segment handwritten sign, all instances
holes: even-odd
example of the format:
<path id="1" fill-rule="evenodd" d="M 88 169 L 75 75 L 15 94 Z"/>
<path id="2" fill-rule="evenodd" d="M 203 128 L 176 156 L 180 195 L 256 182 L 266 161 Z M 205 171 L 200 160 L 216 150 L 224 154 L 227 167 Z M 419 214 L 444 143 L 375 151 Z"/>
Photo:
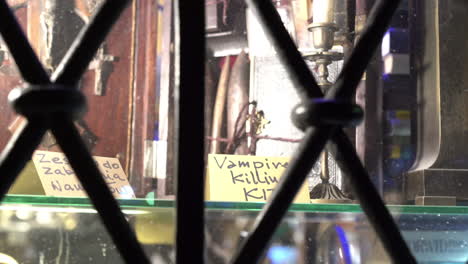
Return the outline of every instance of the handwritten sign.
<path id="1" fill-rule="evenodd" d="M 66 197 L 87 197 L 83 187 L 77 178 L 68 161 L 64 154 L 56 152 L 42 151 L 36 151 L 33 156 L 33 161 L 46 195 Z M 116 198 L 134 198 L 135 196 L 133 190 L 130 185 L 118 159 L 117 158 L 97 157 L 93 157 L 95 160 L 110 190 Z"/>
<path id="2" fill-rule="evenodd" d="M 269 199 L 283 172 L 288 166 L 289 162 L 289 158 L 277 157 L 265 157 L 251 156 L 210 154 L 208 160 L 207 183 L 207 200 L 224 201 L 264 202 Z M 309 192 L 305 183 L 295 198 L 295 203 L 310 203 Z"/>

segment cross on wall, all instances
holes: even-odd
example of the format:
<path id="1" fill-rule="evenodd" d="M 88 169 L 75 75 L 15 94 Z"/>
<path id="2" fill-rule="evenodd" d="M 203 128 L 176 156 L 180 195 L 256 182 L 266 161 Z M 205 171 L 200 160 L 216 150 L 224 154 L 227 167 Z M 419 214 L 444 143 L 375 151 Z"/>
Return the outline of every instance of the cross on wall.
<path id="1" fill-rule="evenodd" d="M 106 47 L 104 43 L 98 50 L 94 58 L 90 64 L 89 69 L 94 71 L 95 75 L 94 94 L 102 97 L 105 93 L 105 88 L 109 77 L 113 70 L 113 62 L 117 61 L 118 57 L 110 54 L 106 54 Z"/>

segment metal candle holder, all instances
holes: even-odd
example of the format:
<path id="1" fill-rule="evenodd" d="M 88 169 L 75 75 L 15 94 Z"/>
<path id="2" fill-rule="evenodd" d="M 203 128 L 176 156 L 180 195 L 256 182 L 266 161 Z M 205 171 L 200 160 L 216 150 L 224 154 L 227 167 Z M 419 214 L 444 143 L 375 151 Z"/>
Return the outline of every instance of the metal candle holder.
<path id="1" fill-rule="evenodd" d="M 329 74 L 328 67 L 332 62 L 342 60 L 344 56 L 342 52 L 332 51 L 335 41 L 335 32 L 337 32 L 339 28 L 335 23 L 327 21 L 328 22 L 321 22 L 311 23 L 308 28 L 312 35 L 313 45 L 316 51 L 303 55 L 304 59 L 306 60 L 315 62 L 317 71 L 317 83 L 325 95 L 333 84 L 328 79 Z M 328 202 L 344 202 L 349 200 L 341 191 L 337 186 L 329 182 L 330 177 L 328 167 L 328 151 L 325 149 L 322 154 L 321 161 L 321 182 L 312 189 L 311 194 L 311 199 L 315 202 L 325 203 Z M 333 12 L 334 1 L 330 1 L 326 3 L 322 1 L 320 7 L 328 8 L 330 10 L 321 10 L 316 7 L 314 9 L 315 13 L 322 11 L 327 14 Z M 331 20 L 330 15 L 324 19 L 327 20 Z"/>

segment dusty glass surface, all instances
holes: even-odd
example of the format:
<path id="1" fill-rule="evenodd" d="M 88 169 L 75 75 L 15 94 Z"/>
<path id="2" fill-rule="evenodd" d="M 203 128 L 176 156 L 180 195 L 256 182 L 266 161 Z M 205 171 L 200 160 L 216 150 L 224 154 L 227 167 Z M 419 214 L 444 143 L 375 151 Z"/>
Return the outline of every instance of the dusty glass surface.
<path id="1" fill-rule="evenodd" d="M 87 199 L 75 198 L 56 198 L 40 196 L 8 196 L 0 209 L 0 231 L 2 238 L 0 259 L 6 263 L 123 263 L 110 238 L 98 219 L 97 215 Z M 389 259 L 358 205 L 328 204 L 294 204 L 273 237 L 261 263 L 388 263 Z M 468 207 L 400 206 L 389 206 L 390 210 L 394 215 L 405 239 L 420 263 L 463 263 L 468 256 L 468 243 L 466 239 Z M 173 202 L 166 200 L 132 199 L 119 201 L 128 220 L 153 263 L 174 263 L 174 227 Z M 206 263 L 228 263 L 247 231 L 251 226 L 263 204 L 253 203 L 208 202 L 206 214 Z M 7 259 L 6 255 L 17 261 Z"/>
<path id="2" fill-rule="evenodd" d="M 422 263 L 461 263 L 468 259 L 466 235 L 468 171 L 466 141 L 468 127 L 467 94 L 468 38 L 463 33 L 468 4 L 465 0 L 407 0 L 402 2 L 379 48 L 363 76 L 354 98 L 365 112 L 364 120 L 358 126 L 345 129 L 375 186 L 392 213 L 414 255 Z M 304 135 L 291 121 L 291 111 L 300 101 L 293 84 L 258 22 L 242 0 L 206 1 L 206 62 L 205 87 L 205 139 L 207 168 L 206 253 L 208 263 L 227 263 L 249 233 L 258 211 L 268 199 Z M 138 237 L 155 263 L 172 263 L 174 258 L 173 235 L 174 167 L 174 93 L 175 89 L 173 13 L 171 0 L 132 1 L 99 50 L 79 84 L 88 101 L 88 115 L 75 123 L 93 156 L 103 157 L 103 173 L 115 194 L 121 195 L 121 204 Z M 5 205 L 0 208 L 0 228 L 4 239 L 0 246 L 0 252 L 11 256 L 21 263 L 120 263 L 118 254 L 86 198 L 79 192 L 80 186 L 47 178 L 49 172 L 71 178 L 73 173 L 66 163 L 53 168 L 38 161 L 28 165 L 11 190 Z M 298 198 L 264 254 L 264 263 L 389 263 L 385 252 L 358 205 L 347 175 L 330 152 L 324 152 L 314 165 Z M 338 77 L 344 61 L 352 51 L 375 0 L 272 0 L 284 24 L 323 91 L 328 91 Z M 52 74 L 78 33 L 88 22 L 103 0 L 8 0 L 13 10 L 45 68 Z M 0 124 L 0 148 L 4 147 L 23 121 L 7 103 L 8 92 L 23 83 L 6 46 L 0 40 Z M 38 149 L 51 152 L 35 158 L 50 161 L 60 149 L 49 132 Z M 127 177 L 129 185 L 119 190 L 111 183 Z M 119 168 L 117 175 L 110 171 L 113 163 Z"/>

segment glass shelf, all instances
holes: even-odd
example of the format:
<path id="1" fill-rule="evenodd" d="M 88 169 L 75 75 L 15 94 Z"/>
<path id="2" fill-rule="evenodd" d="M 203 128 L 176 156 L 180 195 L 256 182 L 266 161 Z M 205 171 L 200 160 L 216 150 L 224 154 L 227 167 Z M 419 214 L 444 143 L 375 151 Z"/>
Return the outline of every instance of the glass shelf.
<path id="1" fill-rule="evenodd" d="M 21 263 L 36 263 L 37 259 L 43 259 L 45 263 L 57 258 L 60 252 L 68 251 L 67 256 L 61 255 L 59 263 L 99 263 L 122 263 L 119 255 L 88 198 L 69 198 L 26 195 L 8 195 L 0 207 L 0 236 L 5 238 L 0 248 L 0 253 L 9 255 Z M 389 263 L 388 257 L 358 204 L 293 204 L 274 237 L 267 252 L 263 263 L 274 263 L 272 259 L 282 254 L 289 255 L 291 262 L 279 263 L 347 263 L 342 256 L 348 254 L 353 263 Z M 468 257 L 468 206 L 402 206 L 390 205 L 390 210 L 417 259 L 422 263 L 463 263 Z M 207 263 L 227 263 L 252 227 L 255 219 L 265 203 L 237 202 L 220 202 L 206 201 L 206 245 Z M 119 199 L 122 209 L 140 241 L 155 263 L 173 263 L 174 249 L 173 245 L 175 232 L 174 201 L 153 199 Z"/>
<path id="2" fill-rule="evenodd" d="M 91 202 L 88 198 L 70 197 L 57 197 L 34 195 L 7 195 L 2 203 L 5 205 L 19 204 L 24 205 L 50 206 L 57 207 L 67 206 L 86 207 L 92 206 Z M 468 206 L 425 206 L 403 205 L 386 205 L 393 214 L 412 214 L 435 215 L 442 214 L 468 215 Z M 319 213 L 363 213 L 359 204 L 296 204 L 290 206 L 290 212 Z M 206 210 L 231 210 L 254 211 L 260 211 L 266 203 L 259 202 L 236 202 L 206 201 Z M 129 207 L 140 208 L 151 210 L 151 208 L 173 208 L 175 203 L 173 200 L 151 199 L 136 198 L 138 199 L 118 199 L 121 207 L 125 208 Z"/>

